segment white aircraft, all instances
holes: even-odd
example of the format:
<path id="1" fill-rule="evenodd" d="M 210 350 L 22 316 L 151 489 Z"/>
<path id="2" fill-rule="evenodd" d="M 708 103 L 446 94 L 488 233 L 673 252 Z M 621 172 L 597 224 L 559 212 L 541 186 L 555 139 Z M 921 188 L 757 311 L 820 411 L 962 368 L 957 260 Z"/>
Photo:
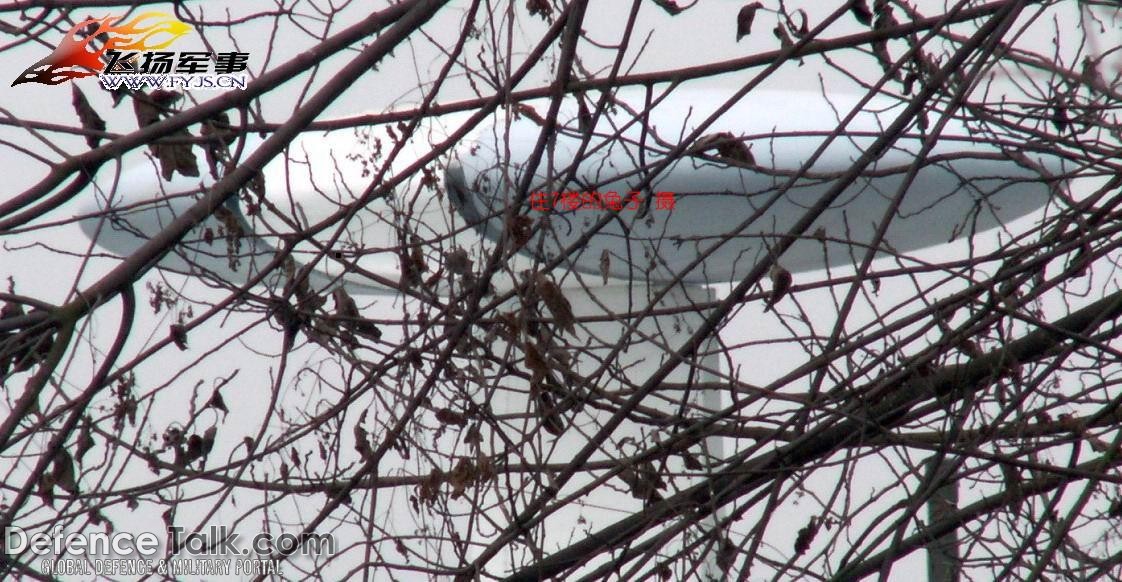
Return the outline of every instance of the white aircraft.
<path id="1" fill-rule="evenodd" d="M 467 137 L 444 162 L 443 176 L 417 175 L 392 198 L 366 204 L 340 231 L 334 226 L 317 236 L 321 242 L 340 235 L 329 252 L 300 254 L 299 261 L 317 260 L 311 283 L 322 290 L 341 283 L 353 294 L 393 294 L 401 273 L 399 246 L 419 240 L 446 251 L 458 245 L 478 260 L 503 237 L 516 203 L 533 233 L 493 283 L 496 288 L 510 288 L 524 270 L 564 255 L 557 272 L 578 318 L 642 309 L 653 292 L 681 277 L 659 306 L 680 307 L 714 299 L 707 284 L 740 280 L 833 187 L 904 109 L 885 97 L 867 103 L 801 176 L 800 171 L 858 101 L 858 97 L 789 92 L 751 92 L 695 135 L 694 131 L 727 101 L 715 91 L 677 91 L 644 113 L 645 92 L 623 90 L 604 115 L 590 121 L 591 100 L 582 108 L 570 97 L 558 119 L 562 127 L 528 180 L 525 173 L 550 103 L 542 100 L 494 117 Z M 392 142 L 386 129 L 305 135 L 265 169 L 265 197 L 272 207 L 253 212 L 245 201 L 231 199 L 223 215 L 200 224 L 159 266 L 172 271 L 209 275 L 240 286 L 274 257 L 276 239 L 297 229 L 315 223 L 354 200 L 370 184 L 371 151 L 389 152 Z M 1025 152 L 1013 157 L 971 135 L 968 121 L 951 119 L 918 168 L 890 223 L 879 251 L 903 253 L 984 232 L 1046 205 L 1053 191 L 1045 175 L 1060 172 L 1059 161 Z M 855 263 L 865 254 L 923 147 L 924 135 L 914 127 L 850 182 L 777 261 L 792 272 Z M 113 189 L 106 178 L 86 203 L 83 229 L 105 249 L 125 257 L 191 204 L 208 181 L 180 177 L 164 182 L 153 162 L 125 172 Z M 700 327 L 705 311 L 646 317 L 636 334 L 609 317 L 581 325 L 574 344 L 609 347 L 651 338 L 614 357 L 630 379 L 642 379 L 667 361 L 669 353 Z M 567 546 L 575 529 L 597 529 L 642 506 L 628 494 L 601 487 L 583 505 L 568 507 L 551 516 L 541 534 L 544 552 Z M 567 430 L 548 447 L 551 462 L 564 462 L 582 448 L 611 412 L 585 406 L 568 420 L 585 431 Z M 648 426 L 625 424 L 614 431 L 595 459 L 620 459 L 660 437 Z M 395 167 L 400 170 L 467 116 L 459 115 L 426 122 Z M 695 373 L 680 365 L 666 381 L 713 380 L 721 365 L 714 351 L 695 360 Z M 535 405 L 525 393 L 499 391 L 488 404 L 493 411 L 522 412 Z M 694 390 L 691 401 L 709 411 L 724 407 L 723 395 L 715 390 Z M 647 398 L 642 404 L 677 415 L 681 393 Z M 724 458 L 722 438 L 710 437 L 703 445 L 714 467 Z M 222 233 L 230 225 L 245 232 L 231 252 Z M 587 375 L 599 362 L 577 362 L 576 370 Z M 617 201 L 630 207 L 616 211 L 579 206 L 610 206 Z M 107 208 L 116 210 L 109 222 L 95 216 Z M 266 277 L 265 284 L 283 284 L 282 274 Z M 589 482 L 582 475 L 568 484 L 574 488 Z M 400 509 L 402 523 L 411 523 L 407 509 Z M 508 556 L 510 566 L 527 561 Z M 642 201 L 628 201 L 633 190 Z M 629 439 L 636 450 L 622 448 Z"/>
<path id="2" fill-rule="evenodd" d="M 558 119 L 562 128 L 537 167 L 522 212 L 533 218 L 544 217 L 543 205 L 552 207 L 549 222 L 522 248 L 527 257 L 552 258 L 583 236 L 608 212 L 613 191 L 625 207 L 564 262 L 583 273 L 600 274 L 605 250 L 608 272 L 618 281 L 672 281 L 702 253 L 706 257 L 683 277 L 695 285 L 737 280 L 767 252 L 880 136 L 904 107 L 884 97 L 869 102 L 801 177 L 793 178 L 859 99 L 853 95 L 823 97 L 812 93 L 753 92 L 731 106 L 705 130 L 688 154 L 668 160 L 666 155 L 727 100 L 711 91 L 675 91 L 637 121 L 646 93 L 621 90 L 607 114 L 601 115 L 583 151 L 582 112 L 570 98 Z M 363 209 L 347 227 L 343 242 L 343 262 L 328 254 L 316 267 L 325 284 L 340 277 L 356 293 L 390 293 L 385 281 L 398 281 L 400 261 L 396 253 L 376 251 L 400 245 L 404 226 L 424 239 L 455 233 L 456 243 L 470 249 L 501 238 L 507 208 L 517 201 L 526 162 L 538 138 L 547 99 L 522 107 L 518 115 L 501 114 L 472 133 L 445 163 L 446 200 L 419 186 L 417 177 L 392 200 L 378 200 Z M 1041 175 L 1060 173 L 1059 161 L 1025 152 L 1020 161 L 971 135 L 964 120 L 952 119 L 919 168 L 893 216 L 880 249 L 902 253 L 977 234 L 1038 209 L 1050 199 L 1051 186 Z M 385 154 L 391 143 L 382 129 L 364 138 L 351 131 L 306 134 L 289 148 L 287 160 L 276 159 L 265 170 L 267 199 L 289 220 L 306 225 L 335 211 L 367 186 L 376 138 Z M 791 272 L 852 263 L 863 255 L 922 147 L 923 135 L 914 127 L 852 182 L 778 261 Z M 163 182 L 153 162 L 125 172 L 112 190 L 107 179 L 85 204 L 84 215 L 117 208 L 114 221 L 84 220 L 81 226 L 103 247 L 124 257 L 181 211 L 210 180 L 178 176 Z M 227 207 L 246 227 L 237 262 L 231 262 L 221 236 L 223 221 L 213 219 L 199 225 L 159 266 L 175 272 L 207 271 L 231 283 L 245 282 L 273 254 L 275 237 L 293 232 L 268 211 L 248 217 L 246 204 L 232 199 Z M 448 133 L 466 115 L 454 115 L 426 122 L 394 165 L 399 169 L 416 159 L 428 139 Z M 386 278 L 381 282 L 343 271 L 349 261 Z M 699 151 L 705 139 L 734 149 Z M 584 194 L 586 207 L 569 209 L 573 194 Z M 651 202 L 662 191 L 672 210 Z M 750 152 L 750 163 L 735 162 L 745 152 Z M 637 203 L 627 198 L 642 184 Z M 742 138 L 743 149 L 731 144 L 728 138 Z M 465 224 L 474 227 L 479 237 L 461 229 Z M 411 206 L 409 220 L 400 213 Z M 568 181 L 564 172 L 575 165 Z"/>

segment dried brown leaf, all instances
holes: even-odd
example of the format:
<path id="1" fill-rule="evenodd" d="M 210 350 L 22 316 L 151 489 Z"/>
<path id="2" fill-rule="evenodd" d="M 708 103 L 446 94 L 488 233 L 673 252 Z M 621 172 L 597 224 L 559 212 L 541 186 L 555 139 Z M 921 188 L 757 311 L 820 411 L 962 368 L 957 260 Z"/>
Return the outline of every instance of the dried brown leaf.
<path id="1" fill-rule="evenodd" d="M 750 147 L 745 144 L 742 139 L 738 138 L 729 132 L 720 132 L 700 137 L 697 141 L 697 148 L 702 152 L 716 149 L 718 156 L 743 164 L 756 165 L 755 160 Z"/>
<path id="2" fill-rule="evenodd" d="M 89 131 L 105 131 L 106 127 L 106 123 L 93 108 L 84 94 L 79 88 L 77 84 L 72 83 L 72 103 L 79 118 L 82 128 Z M 101 136 L 87 134 L 85 138 L 87 143 L 90 148 L 96 148 L 100 144 Z"/>
<path id="3" fill-rule="evenodd" d="M 448 476 L 447 481 L 451 486 L 450 496 L 454 499 L 462 496 L 464 492 L 471 484 L 475 482 L 476 474 L 474 465 L 468 458 L 460 458 L 460 459 Z"/>
<path id="4" fill-rule="evenodd" d="M 458 275 L 465 275 L 472 272 L 473 268 L 473 263 L 467 251 L 460 247 L 456 247 L 445 253 L 445 266 L 449 272 Z"/>
<path id="5" fill-rule="evenodd" d="M 45 504 L 53 507 L 54 503 L 54 481 L 51 473 L 47 472 L 41 475 L 37 482 L 37 493 Z"/>
<path id="6" fill-rule="evenodd" d="M 605 248 L 602 252 L 600 257 L 599 264 L 600 272 L 604 286 L 608 284 L 611 264 L 611 260 L 609 250 Z"/>
<path id="7" fill-rule="evenodd" d="M 581 134 L 590 134 L 593 130 L 593 116 L 585 101 L 583 94 L 577 96 L 578 110 L 578 124 Z"/>
<path id="8" fill-rule="evenodd" d="M 184 351 L 188 350 L 187 333 L 185 326 L 181 324 L 172 324 L 169 328 L 169 335 L 173 342 L 179 350 Z"/>
<path id="9" fill-rule="evenodd" d="M 59 449 L 54 458 L 54 462 L 51 476 L 53 483 L 63 490 L 72 494 L 76 494 L 79 492 L 76 478 L 76 473 L 72 456 L 64 449 Z"/>
<path id="10" fill-rule="evenodd" d="M 971 358 L 975 358 L 979 357 L 983 354 L 982 351 L 978 346 L 976 342 L 970 339 L 965 339 L 958 344 L 958 349 L 965 355 Z"/>
<path id="11" fill-rule="evenodd" d="M 205 430 L 202 439 L 202 456 L 205 456 L 209 454 L 213 448 L 215 442 L 217 427 L 215 426 L 211 426 Z"/>
<path id="12" fill-rule="evenodd" d="M 527 369 L 536 375 L 544 376 L 549 374 L 549 367 L 544 355 L 540 349 L 530 339 L 523 342 L 523 350 L 525 354 L 525 362 Z"/>
<path id="13" fill-rule="evenodd" d="M 652 0 L 654 4 L 665 10 L 668 13 L 673 16 L 681 13 L 684 9 L 677 4 L 676 0 Z"/>
<path id="14" fill-rule="evenodd" d="M 536 124 L 540 126 L 545 126 L 546 122 L 545 118 L 541 116 L 533 106 L 519 102 L 516 106 L 516 112 L 520 115 L 527 117 Z"/>
<path id="15" fill-rule="evenodd" d="M 731 572 L 735 563 L 738 551 L 736 545 L 726 536 L 721 535 L 717 553 L 715 560 L 718 567 L 726 572 Z"/>
<path id="16" fill-rule="evenodd" d="M 457 426 L 465 426 L 467 421 L 464 415 L 448 408 L 438 408 L 435 413 L 436 419 L 443 424 L 449 424 Z"/>
<path id="17" fill-rule="evenodd" d="M 200 126 L 200 136 L 209 138 L 203 145 L 204 153 L 211 176 L 215 179 L 219 178 L 219 168 L 224 166 L 229 157 L 228 146 L 236 140 L 237 133 L 231 131 L 228 114 L 221 112 L 215 116 L 206 120 Z"/>
<path id="18" fill-rule="evenodd" d="M 679 453 L 683 461 L 685 468 L 695 471 L 699 471 L 704 469 L 704 467 L 697 457 L 688 451 L 683 451 Z"/>
<path id="19" fill-rule="evenodd" d="M 220 389 L 216 388 L 213 392 L 207 404 L 208 407 L 214 408 L 228 414 L 229 412 L 228 408 L 220 392 Z"/>
<path id="20" fill-rule="evenodd" d="M 443 482 L 443 473 L 438 467 L 434 467 L 428 476 L 421 480 L 418 486 L 418 498 L 430 506 L 435 503 L 439 495 L 440 487 Z"/>
<path id="21" fill-rule="evenodd" d="M 81 463 L 85 455 L 95 444 L 92 434 L 92 429 L 88 418 L 84 420 L 78 436 L 75 448 L 75 455 L 77 463 Z"/>
<path id="22" fill-rule="evenodd" d="M 575 333 L 575 320 L 570 303 L 558 285 L 544 273 L 539 272 L 534 275 L 535 288 L 538 295 L 543 301 L 553 317 L 557 326 L 571 333 Z"/>
<path id="23" fill-rule="evenodd" d="M 107 533 L 112 534 L 115 530 L 113 523 L 106 518 L 101 512 L 96 509 L 91 509 L 88 513 L 89 520 L 92 525 L 104 525 Z"/>
<path id="24" fill-rule="evenodd" d="M 133 99 L 133 104 L 134 112 L 139 128 L 143 128 L 159 121 L 160 115 L 160 109 L 147 95 L 139 95 Z"/>
<path id="25" fill-rule="evenodd" d="M 414 239 L 412 243 L 409 255 L 412 266 L 418 274 L 426 272 L 428 270 L 421 244 L 419 239 Z"/>
<path id="26" fill-rule="evenodd" d="M 332 290 L 332 295 L 335 305 L 335 312 L 339 317 L 349 319 L 358 318 L 360 315 L 355 301 L 347 292 L 344 287 L 340 286 Z"/>
<path id="27" fill-rule="evenodd" d="M 770 311 L 788 292 L 792 283 L 792 277 L 791 273 L 778 264 L 774 264 L 770 271 L 770 276 L 772 283 L 772 289 L 765 301 L 765 307 L 764 312 Z"/>
<path id="28" fill-rule="evenodd" d="M 851 0 L 850 11 L 857 20 L 862 24 L 867 26 L 872 23 L 873 14 L 868 5 L 867 0 Z"/>
<path id="29" fill-rule="evenodd" d="M 353 435 L 355 439 L 355 443 L 354 448 L 360 455 L 364 461 L 372 457 L 374 452 L 369 441 L 369 437 L 367 432 L 362 425 L 365 421 L 367 411 L 364 410 L 360 416 L 353 429 Z"/>
<path id="30" fill-rule="evenodd" d="M 632 496 L 647 503 L 654 503 L 662 500 L 662 496 L 658 493 L 658 489 L 665 489 L 666 485 L 658 474 L 652 463 L 645 461 L 640 463 L 634 468 L 628 467 L 620 472 L 619 477 L 629 486 Z"/>
<path id="31" fill-rule="evenodd" d="M 1069 127 L 1069 118 L 1067 112 L 1067 108 L 1061 105 L 1058 105 L 1052 108 L 1050 120 L 1057 131 L 1063 132 Z"/>
<path id="32" fill-rule="evenodd" d="M 531 16 L 539 16 L 544 20 L 548 22 L 552 14 L 553 8 L 549 1 L 550 0 L 527 0 L 526 7 Z"/>
<path id="33" fill-rule="evenodd" d="M 180 144 L 155 144 L 154 153 L 160 163 L 162 177 L 166 180 L 171 180 L 173 175 L 177 172 L 183 176 L 192 177 L 200 176 L 197 159 L 189 142 Z M 178 138 L 189 139 L 192 135 L 184 129 L 173 134 L 168 138 Z"/>
<path id="34" fill-rule="evenodd" d="M 751 28 L 757 12 L 763 5 L 759 2 L 753 2 L 742 7 L 739 11 L 736 18 L 737 28 L 737 34 L 736 39 L 738 42 L 744 37 L 751 33 Z"/>
<path id="35" fill-rule="evenodd" d="M 531 393 L 536 404 L 536 412 L 545 430 L 555 436 L 559 436 L 564 432 L 565 428 L 564 421 L 559 410 L 557 408 L 555 400 L 549 391 L 543 387 L 542 382 L 538 381 L 531 381 Z"/>
<path id="36" fill-rule="evenodd" d="M 510 215 L 506 221 L 506 229 L 514 249 L 522 248 L 531 238 L 533 220 L 530 217 L 522 215 Z"/>
<path id="37" fill-rule="evenodd" d="M 196 177 L 200 175 L 197 162 L 190 143 L 155 143 L 148 147 L 159 162 L 164 180 L 170 180 L 176 171 L 184 176 Z M 171 91 L 157 90 L 147 95 L 140 94 L 133 99 L 134 110 L 138 123 L 141 128 L 158 122 L 164 110 L 180 98 L 181 94 Z M 163 138 L 165 140 L 185 140 L 191 138 L 191 134 L 185 129 L 181 129 Z"/>
<path id="38" fill-rule="evenodd" d="M 727 140 L 718 147 L 718 155 L 727 159 L 737 162 L 750 165 L 756 165 L 756 162 L 749 146 L 739 139 L 733 138 Z"/>
<path id="39" fill-rule="evenodd" d="M 812 516 L 809 523 L 803 528 L 798 531 L 796 539 L 794 543 L 794 551 L 796 556 L 802 555 L 808 550 L 819 529 L 819 523 L 816 517 Z"/>
<path id="40" fill-rule="evenodd" d="M 347 292 L 342 286 L 333 289 L 332 295 L 335 305 L 335 313 L 341 319 L 340 324 L 348 329 L 377 340 L 381 338 L 382 332 L 374 323 L 362 317 L 353 298 Z"/>

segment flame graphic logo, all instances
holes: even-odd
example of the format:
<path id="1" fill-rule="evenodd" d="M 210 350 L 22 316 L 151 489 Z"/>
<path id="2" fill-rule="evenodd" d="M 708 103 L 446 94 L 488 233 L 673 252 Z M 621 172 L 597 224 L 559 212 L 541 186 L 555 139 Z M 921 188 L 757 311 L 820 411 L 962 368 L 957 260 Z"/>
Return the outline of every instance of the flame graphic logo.
<path id="1" fill-rule="evenodd" d="M 145 12 L 125 23 L 123 17 L 90 18 L 73 26 L 50 55 L 27 68 L 12 84 L 37 83 L 56 85 L 69 80 L 95 75 L 103 70 L 106 64 L 101 57 L 108 51 L 145 51 L 166 48 L 183 35 L 191 31 L 191 27 L 168 14 L 160 12 Z M 99 49 L 92 44 L 96 41 L 102 44 Z"/>

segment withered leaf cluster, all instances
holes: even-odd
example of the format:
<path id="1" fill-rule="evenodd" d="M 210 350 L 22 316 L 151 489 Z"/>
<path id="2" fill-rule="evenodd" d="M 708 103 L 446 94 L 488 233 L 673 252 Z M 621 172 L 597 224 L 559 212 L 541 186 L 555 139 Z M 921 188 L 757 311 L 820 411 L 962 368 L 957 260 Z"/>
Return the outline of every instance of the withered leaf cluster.
<path id="1" fill-rule="evenodd" d="M 93 132 L 104 132 L 107 126 L 105 122 L 91 105 L 85 95 L 79 88 L 77 84 L 72 84 L 72 102 L 80 122 L 83 129 Z M 89 132 L 85 137 L 87 145 L 91 148 L 96 148 L 100 144 L 101 136 Z"/>
<path id="2" fill-rule="evenodd" d="M 39 478 L 37 492 L 44 502 L 53 506 L 54 494 L 55 487 L 73 495 L 77 495 L 79 491 L 73 457 L 64 447 L 60 447 L 51 458 L 50 470 L 42 473 Z"/>
<path id="3" fill-rule="evenodd" d="M 712 150 L 716 150 L 718 156 L 740 164 L 757 165 L 750 147 L 741 139 L 728 132 L 718 132 L 700 137 L 697 141 L 697 151 L 704 152 Z"/>
<path id="4" fill-rule="evenodd" d="M 426 477 L 417 485 L 415 494 L 409 497 L 414 510 L 419 512 L 422 503 L 430 508 L 438 501 L 443 487 L 447 485 L 447 493 L 451 499 L 461 498 L 469 487 L 482 485 L 495 477 L 495 471 L 492 461 L 484 456 L 477 456 L 474 460 L 468 457 L 460 457 L 450 472 L 444 472 L 438 467 L 434 467 Z"/>
<path id="5" fill-rule="evenodd" d="M 359 311 L 356 303 L 342 285 L 331 291 L 335 306 L 335 317 L 333 322 L 337 327 L 344 342 L 352 346 L 357 346 L 356 334 L 375 341 L 382 337 L 382 333 L 378 326 L 368 319 L 363 317 Z"/>
<path id="6" fill-rule="evenodd" d="M 549 0 L 526 0 L 526 7 L 530 15 L 535 16 L 539 16 L 544 20 L 548 22 L 551 19 L 553 8 Z"/>
<path id="7" fill-rule="evenodd" d="M 188 141 L 193 136 L 184 128 L 168 135 L 148 147 L 159 162 L 163 179 L 169 181 L 176 172 L 188 177 L 196 177 L 200 176 L 197 160 Z M 158 122 L 162 116 L 171 111 L 171 107 L 183 97 L 179 92 L 157 89 L 148 94 L 140 93 L 133 95 L 133 105 L 139 127 L 143 128 Z M 169 143 L 177 140 L 182 143 Z"/>
<path id="8" fill-rule="evenodd" d="M 631 495 L 647 504 L 658 502 L 663 499 L 658 490 L 665 490 L 667 486 L 660 476 L 653 463 L 649 461 L 643 461 L 632 466 L 628 465 L 619 473 L 619 478 L 628 485 Z"/>
<path id="9" fill-rule="evenodd" d="M 165 433 L 165 446 L 169 446 L 174 452 L 173 464 L 179 467 L 186 468 L 196 461 L 207 456 L 213 448 L 217 431 L 217 426 L 210 426 L 201 435 L 193 433 L 184 438 L 182 432 L 177 428 L 170 428 Z"/>
<path id="10" fill-rule="evenodd" d="M 567 331 L 571 334 L 575 333 L 575 319 L 570 302 L 565 296 L 560 286 L 544 273 L 538 272 L 534 274 L 535 291 L 545 305 L 554 319 L 557 326 Z"/>

